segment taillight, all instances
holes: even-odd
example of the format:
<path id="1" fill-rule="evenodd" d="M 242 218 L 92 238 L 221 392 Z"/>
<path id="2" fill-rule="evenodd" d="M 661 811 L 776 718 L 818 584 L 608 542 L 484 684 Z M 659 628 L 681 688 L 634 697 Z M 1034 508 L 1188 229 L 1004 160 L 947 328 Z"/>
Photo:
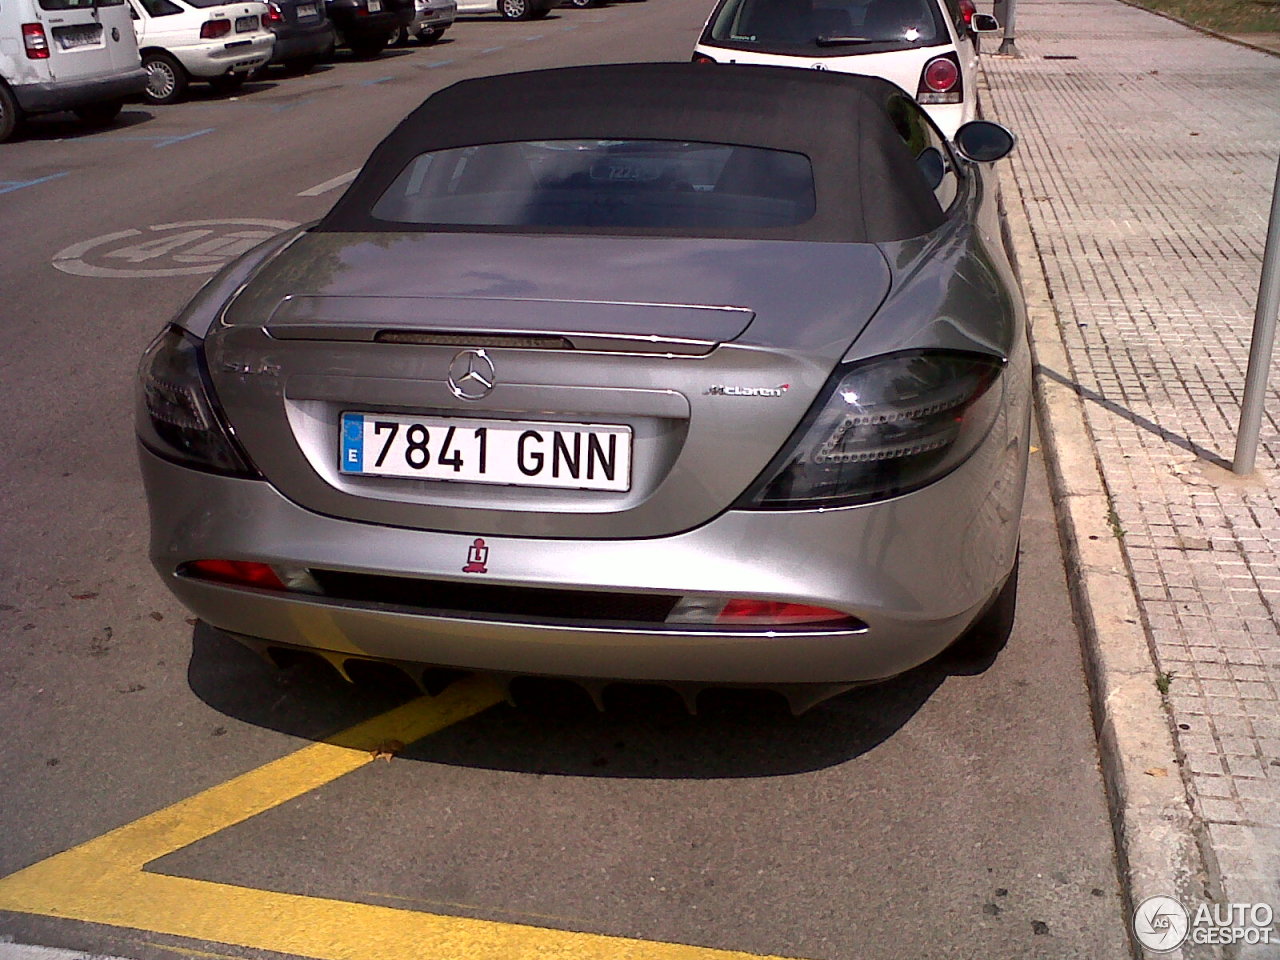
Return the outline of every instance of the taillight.
<path id="1" fill-rule="evenodd" d="M 966 461 L 988 435 L 1002 410 L 1001 360 L 983 355 L 939 350 L 920 350 L 891 354 L 842 366 L 835 372 L 795 435 L 735 509 L 781 510 L 847 506 L 898 497 L 936 481 Z"/>
<path id="2" fill-rule="evenodd" d="M 272 567 L 264 563 L 221 559 L 202 559 L 184 565 L 181 571 L 185 575 L 215 582 L 273 590 L 287 590 L 285 585 Z"/>
<path id="3" fill-rule="evenodd" d="M 666 619 L 667 624 L 710 627 L 749 628 L 767 627 L 800 629 L 815 628 L 861 631 L 865 629 L 865 623 L 839 610 L 804 604 L 774 600 L 750 598 L 730 598 L 696 595 L 680 597 Z"/>
<path id="4" fill-rule="evenodd" d="M 709 56 L 699 53 L 695 53 L 692 57 L 691 62 L 697 64 L 713 64 L 717 62 Z"/>
<path id="5" fill-rule="evenodd" d="M 722 624 L 755 625 L 792 625 L 808 623 L 827 623 L 848 620 L 847 615 L 835 610 L 808 605 L 784 602 L 741 598 L 729 600 L 716 617 L 716 622 Z"/>
<path id="6" fill-rule="evenodd" d="M 30 59 L 46 59 L 50 57 L 50 50 L 43 26 L 39 23 L 22 24 L 21 29 L 26 55 Z"/>
<path id="7" fill-rule="evenodd" d="M 976 12 L 976 8 L 973 0 L 959 0 L 959 6 L 962 16 L 964 22 L 967 27 L 971 25 L 972 17 Z"/>
<path id="8" fill-rule="evenodd" d="M 200 37 L 206 39 L 218 39 L 231 33 L 231 21 L 227 19 L 214 19 L 204 22 L 201 26 L 200 33 Z"/>
<path id="9" fill-rule="evenodd" d="M 268 7 L 267 12 L 261 17 L 262 25 L 268 27 L 280 24 L 284 22 L 284 18 L 281 10 L 276 3 L 268 3 Z"/>
<path id="10" fill-rule="evenodd" d="M 953 53 L 933 58 L 925 64 L 918 87 L 917 101 L 922 104 L 958 103 L 962 101 L 963 92 L 958 58 Z"/>

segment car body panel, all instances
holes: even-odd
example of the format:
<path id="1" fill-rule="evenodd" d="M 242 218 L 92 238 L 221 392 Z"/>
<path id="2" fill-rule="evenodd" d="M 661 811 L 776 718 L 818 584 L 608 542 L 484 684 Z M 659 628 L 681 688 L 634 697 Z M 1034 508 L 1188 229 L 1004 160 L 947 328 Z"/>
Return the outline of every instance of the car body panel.
<path id="1" fill-rule="evenodd" d="M 37 0 L 16 0 L 0 8 L 0 81 L 7 82 L 23 112 L 33 113 L 60 110 L 123 97 L 140 91 L 146 82 L 126 6 L 122 3 L 45 10 Z M 26 55 L 20 29 L 22 23 L 38 23 L 43 26 L 50 56 L 36 60 Z"/>
<path id="2" fill-rule="evenodd" d="M 172 0 L 181 12 L 153 17 L 140 2 L 128 0 L 135 15 L 134 26 L 140 50 L 162 50 L 173 56 L 193 78 L 207 80 L 231 73 L 244 74 L 264 65 L 270 60 L 274 46 L 274 34 L 260 23 L 267 10 L 266 4 L 252 0 L 201 8 L 187 6 L 179 0 Z M 231 33 L 215 40 L 200 37 L 201 24 L 213 19 L 229 19 L 234 24 L 238 18 L 256 16 L 260 24 L 251 31 Z"/>
<path id="3" fill-rule="evenodd" d="M 780 243 L 691 239 L 643 240 L 420 234 L 389 241 L 381 235 L 311 234 L 297 241 L 238 296 L 206 344 L 214 383 L 251 458 L 299 502 L 321 512 L 419 528 L 573 537 L 658 536 L 696 525 L 728 507 L 767 464 L 888 290 L 889 271 L 873 245 Z M 363 410 L 524 420 L 626 423 L 634 429 L 639 470 L 628 493 L 581 492 L 338 475 L 336 460 L 342 411 Z M 448 389 L 447 373 L 458 347 L 368 343 L 375 329 L 437 330 L 463 335 L 509 331 L 587 335 L 585 351 L 490 349 L 499 382 L 483 400 L 460 400 Z M 326 298 L 329 315 L 315 317 L 315 299 L 305 302 L 284 337 L 271 335 L 285 298 L 305 289 Z M 787 385 L 778 396 L 713 395 L 713 385 L 776 388 Z M 393 275 L 403 299 L 381 297 L 372 316 L 367 296 Z M 660 297 L 679 289 L 692 309 L 662 303 Z M 421 281 L 410 279 L 419 263 L 441 263 Z M 681 333 L 699 353 L 686 354 L 687 342 L 662 344 Z M 743 405 L 753 408 L 749 431 L 742 431 Z M 525 301 L 516 294 L 535 289 L 538 298 Z M 610 335 L 627 329 L 635 342 Z M 316 333 L 306 341 L 307 314 Z M 494 265 L 477 276 L 474 263 Z"/>

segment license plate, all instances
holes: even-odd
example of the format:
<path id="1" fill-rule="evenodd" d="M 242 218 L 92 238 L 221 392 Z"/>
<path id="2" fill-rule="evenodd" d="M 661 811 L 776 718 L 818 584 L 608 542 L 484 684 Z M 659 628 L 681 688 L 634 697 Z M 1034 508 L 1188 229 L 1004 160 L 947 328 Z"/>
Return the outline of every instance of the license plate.
<path id="1" fill-rule="evenodd" d="M 307 4 L 297 6 L 296 10 L 296 14 L 299 19 L 317 16 L 318 9 L 315 5 Z"/>
<path id="2" fill-rule="evenodd" d="M 632 430 L 626 425 L 420 417 L 374 413 L 343 412 L 339 456 L 341 473 L 433 480 L 624 492 L 630 489 Z"/>
<path id="3" fill-rule="evenodd" d="M 258 29 L 259 25 L 259 17 L 254 15 L 237 18 L 235 22 L 235 29 L 237 33 L 241 33 L 250 32 Z"/>
<path id="4" fill-rule="evenodd" d="M 54 28 L 54 34 L 60 48 L 64 50 L 97 44 L 101 41 L 102 29 L 101 24 L 87 24 Z"/>
<path id="5" fill-rule="evenodd" d="M 383 9 L 381 0 L 368 0 L 367 4 L 367 8 L 370 13 L 380 12 Z"/>

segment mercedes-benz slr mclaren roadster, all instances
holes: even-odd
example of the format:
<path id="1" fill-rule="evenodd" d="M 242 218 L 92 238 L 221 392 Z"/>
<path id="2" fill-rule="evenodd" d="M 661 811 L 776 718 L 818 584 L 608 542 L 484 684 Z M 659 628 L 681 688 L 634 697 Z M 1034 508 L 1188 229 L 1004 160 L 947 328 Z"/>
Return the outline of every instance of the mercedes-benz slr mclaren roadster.
<path id="1" fill-rule="evenodd" d="M 140 367 L 138 431 L 152 523 L 151 558 L 170 589 L 203 621 L 260 649 L 313 650 L 334 663 L 387 662 L 421 675 L 433 668 L 580 679 L 779 688 L 799 703 L 908 670 L 960 641 L 1001 641 L 1011 621 L 1029 429 L 1029 358 L 1022 301 L 1002 232 L 990 162 L 1011 150 L 1014 137 L 995 123 L 970 123 L 948 143 L 907 93 L 880 79 L 787 68 L 647 64 L 572 68 L 463 81 L 431 96 L 381 143 L 335 208 L 317 224 L 281 235 L 224 269 L 150 345 Z"/>

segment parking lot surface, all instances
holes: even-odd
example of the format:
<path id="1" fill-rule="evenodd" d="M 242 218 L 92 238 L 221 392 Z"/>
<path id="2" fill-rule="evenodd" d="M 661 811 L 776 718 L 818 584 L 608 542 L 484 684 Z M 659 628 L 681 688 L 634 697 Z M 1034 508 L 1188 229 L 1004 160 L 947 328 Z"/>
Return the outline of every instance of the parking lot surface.
<path id="1" fill-rule="evenodd" d="M 983 671 L 940 660 L 893 682 L 848 693 L 796 719 L 763 698 L 722 693 L 693 718 L 658 692 L 620 690 L 605 713 L 536 685 L 514 709 L 480 679 L 463 681 L 434 700 L 408 700 L 394 691 L 350 687 L 305 663 L 279 672 L 186 616 L 161 588 L 145 559 L 146 528 L 131 439 L 132 371 L 147 341 L 210 271 L 264 232 L 320 217 L 376 142 L 427 93 L 463 76 L 577 62 L 686 58 L 706 9 L 690 0 L 648 0 L 523 24 L 462 21 L 442 44 L 249 86 L 233 100 L 201 95 L 171 109 L 127 108 L 120 125 L 93 135 L 55 117 L 32 122 L 27 138 L 4 146 L 0 217 L 7 255 L 0 264 L 0 390 L 4 396 L 0 595 L 0 705 L 8 735 L 0 748 L 0 937 L 125 957 L 309 955 L 316 957 L 708 957 L 1121 957 L 1128 946 L 1074 625 L 1040 455 L 1034 458 L 1023 538 L 1022 604 L 1010 646 Z"/>

